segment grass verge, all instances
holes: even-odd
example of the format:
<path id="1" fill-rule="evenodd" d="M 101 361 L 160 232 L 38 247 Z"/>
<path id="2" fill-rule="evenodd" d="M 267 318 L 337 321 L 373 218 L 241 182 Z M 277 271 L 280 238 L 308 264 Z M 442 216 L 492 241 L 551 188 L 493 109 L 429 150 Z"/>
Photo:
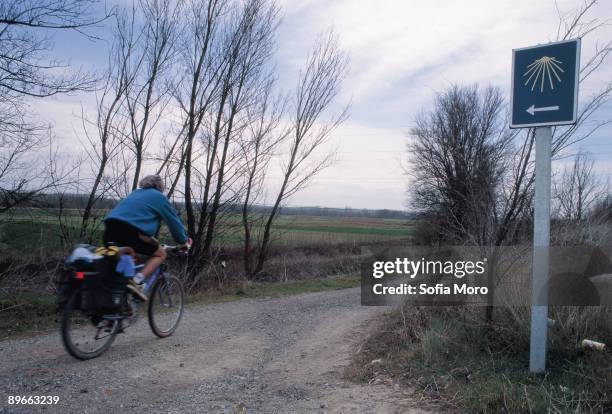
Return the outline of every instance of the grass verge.
<path id="1" fill-rule="evenodd" d="M 0 341 L 22 335 L 27 332 L 43 332 L 47 330 L 52 326 L 57 326 L 59 317 L 56 311 L 55 297 L 44 293 L 37 294 L 31 293 L 22 293 L 15 296 L 7 297 L 0 297 Z"/>
<path id="2" fill-rule="evenodd" d="M 406 308 L 403 314 L 399 311 L 381 323 L 378 329 L 360 349 L 345 374 L 347 378 L 360 382 L 369 382 L 378 377 L 387 377 L 416 389 L 438 405 L 440 411 L 467 413 L 579 413 L 588 412 L 605 413 L 612 412 L 612 352 L 583 351 L 577 347 L 577 338 L 568 342 L 564 348 L 550 346 L 546 375 L 535 375 L 528 372 L 528 344 L 526 340 L 515 341 L 519 336 L 517 329 L 514 335 L 506 330 L 492 330 L 458 310 L 447 312 L 438 308 L 422 309 Z M 551 344 L 555 344 L 558 333 L 551 329 Z M 499 326 L 508 325 L 503 319 L 498 322 Z"/>
<path id="3" fill-rule="evenodd" d="M 306 293 L 344 289 L 359 286 L 360 282 L 360 275 L 341 275 L 300 281 L 276 282 L 253 282 L 240 287 L 230 287 L 213 291 L 209 291 L 188 296 L 186 301 L 189 306 L 235 301 L 248 298 L 254 299 L 261 298 L 269 298 Z M 49 295 L 41 294 L 22 294 L 12 298 L 0 298 L 0 341 L 21 337 L 58 329 L 59 315 L 56 311 L 55 298 Z"/>
<path id="4" fill-rule="evenodd" d="M 224 289 L 204 292 L 188 296 L 187 303 L 199 305 L 235 301 L 243 299 L 273 298 L 282 296 L 333 290 L 338 290 L 360 286 L 360 275 L 342 275 L 321 278 L 297 281 L 279 282 L 251 282 L 242 287 L 231 287 Z"/>

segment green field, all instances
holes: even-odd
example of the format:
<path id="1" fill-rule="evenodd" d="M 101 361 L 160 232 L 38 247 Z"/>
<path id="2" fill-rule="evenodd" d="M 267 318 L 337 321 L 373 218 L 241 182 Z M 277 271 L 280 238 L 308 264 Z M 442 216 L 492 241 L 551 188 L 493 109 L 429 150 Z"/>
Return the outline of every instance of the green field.
<path id="1" fill-rule="evenodd" d="M 413 230 L 413 222 L 405 220 L 331 217 L 297 216 L 280 216 L 276 222 L 273 233 L 273 243 L 288 246 L 327 243 L 357 243 L 409 238 Z M 57 217 L 52 211 L 30 209 L 0 219 L 0 252 L 11 254 L 18 252 L 27 252 L 35 254 L 50 254 L 64 252 L 63 233 Z M 239 216 L 229 216 L 225 217 L 218 227 L 218 243 L 227 246 L 236 246 L 241 244 L 243 235 Z M 64 219 L 64 232 L 69 234 L 69 240 L 78 241 L 77 232 L 81 218 L 75 214 Z M 93 244 L 101 240 L 102 227 L 99 223 L 92 233 Z M 160 240 L 172 241 L 163 228 Z M 99 211 L 97 215 L 103 218 L 104 212 Z"/>

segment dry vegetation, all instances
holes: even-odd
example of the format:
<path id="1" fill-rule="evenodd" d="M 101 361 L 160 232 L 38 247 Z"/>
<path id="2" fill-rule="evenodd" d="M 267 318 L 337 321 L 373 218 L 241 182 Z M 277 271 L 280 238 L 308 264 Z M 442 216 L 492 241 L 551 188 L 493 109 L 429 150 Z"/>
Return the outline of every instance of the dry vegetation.
<path id="1" fill-rule="evenodd" d="M 592 338 L 610 344 L 612 340 L 611 308 L 566 308 L 552 309 L 552 316 L 558 322 L 550 332 L 550 364 L 546 376 L 528 374 L 528 308 L 515 308 L 512 313 L 499 307 L 495 312 L 496 325 L 492 327 L 482 323 L 484 308 L 403 307 L 383 322 L 362 347 L 346 374 L 350 378 L 368 382 L 382 377 L 414 387 L 428 399 L 436 402 L 441 409 L 459 412 L 480 413 L 609 412 L 612 408 L 612 358 L 611 353 L 582 350 L 577 346 L 581 338 Z"/>

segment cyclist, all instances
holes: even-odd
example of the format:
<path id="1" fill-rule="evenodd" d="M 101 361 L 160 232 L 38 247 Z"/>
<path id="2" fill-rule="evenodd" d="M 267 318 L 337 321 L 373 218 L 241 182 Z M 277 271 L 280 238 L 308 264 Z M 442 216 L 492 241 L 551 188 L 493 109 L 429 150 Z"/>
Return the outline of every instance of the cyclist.
<path id="1" fill-rule="evenodd" d="M 158 175 L 150 175 L 141 179 L 139 183 L 140 188 L 134 191 L 116 205 L 104 220 L 105 228 L 103 240 L 106 247 L 111 243 L 122 246 L 128 246 L 132 248 L 138 253 L 149 257 L 142 269 L 128 283 L 127 288 L 138 297 L 144 301 L 148 300 L 143 285 L 145 280 L 166 258 L 166 253 L 153 236 L 158 232 L 162 220 L 165 221 L 175 241 L 180 244 L 182 248 L 188 249 L 191 242 L 178 215 L 164 194 L 165 187 L 162 178 Z"/>

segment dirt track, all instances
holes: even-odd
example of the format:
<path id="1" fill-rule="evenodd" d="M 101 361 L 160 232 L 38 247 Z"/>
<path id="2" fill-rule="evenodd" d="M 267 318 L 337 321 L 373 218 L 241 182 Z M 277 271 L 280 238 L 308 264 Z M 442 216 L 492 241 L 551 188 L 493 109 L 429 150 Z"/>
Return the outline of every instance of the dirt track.
<path id="1" fill-rule="evenodd" d="M 256 413 L 330 412 L 339 413 L 419 413 L 418 403 L 408 394 L 386 385 L 356 385 L 342 379 L 342 373 L 351 353 L 365 337 L 368 323 L 387 309 L 360 306 L 358 289 L 299 295 L 266 300 L 247 300 L 204 306 L 189 306 L 175 335 L 164 340 L 154 337 L 144 319 L 117 339 L 109 351 L 99 358 L 83 362 L 75 360 L 63 350 L 58 333 L 13 341 L 0 342 L 0 412 L 60 412 L 64 413 L 117 412 L 183 413 L 189 412 Z M 7 405 L 7 395 L 59 395 L 59 405 L 42 407 L 19 407 Z"/>

